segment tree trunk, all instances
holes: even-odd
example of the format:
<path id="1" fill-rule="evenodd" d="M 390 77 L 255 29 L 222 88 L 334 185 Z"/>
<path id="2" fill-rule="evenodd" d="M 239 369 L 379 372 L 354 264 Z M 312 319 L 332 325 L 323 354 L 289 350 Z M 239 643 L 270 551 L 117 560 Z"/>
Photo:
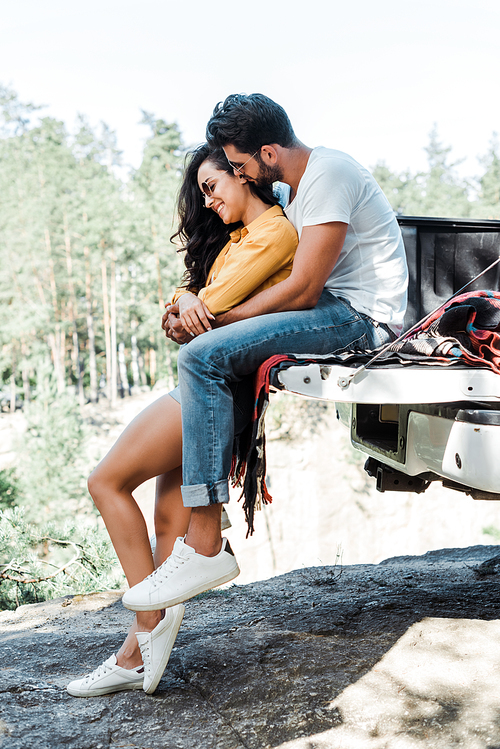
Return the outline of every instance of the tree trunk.
<path id="1" fill-rule="evenodd" d="M 98 393 L 97 370 L 93 311 L 91 283 L 90 262 L 90 251 L 88 246 L 84 246 L 84 251 L 86 271 L 85 278 L 86 296 L 87 318 L 88 341 L 89 359 L 90 389 L 90 400 L 93 404 L 98 402 Z"/>
<path id="2" fill-rule="evenodd" d="M 137 338 L 135 334 L 136 329 L 138 324 L 136 319 L 132 316 L 131 323 L 131 367 L 133 382 L 133 387 L 137 390 L 140 386 L 139 361 L 139 352 L 137 344 Z"/>
<path id="3" fill-rule="evenodd" d="M 131 369 L 133 381 L 133 389 L 137 391 L 140 386 L 139 361 L 139 353 L 136 332 L 138 326 L 138 322 L 133 311 L 136 305 L 136 294 L 135 279 L 136 275 L 135 268 L 131 269 L 130 298 L 129 306 L 131 311 L 130 318 L 131 340 Z"/>
<path id="4" fill-rule="evenodd" d="M 73 375 L 76 380 L 78 397 L 80 407 L 83 407 L 85 401 L 84 394 L 79 342 L 77 324 L 77 302 L 74 285 L 71 240 L 69 230 L 67 214 L 65 212 L 64 217 L 64 226 L 66 257 L 69 293 L 68 308 L 68 314 L 72 330 L 72 351 L 71 355 Z"/>
<path id="5" fill-rule="evenodd" d="M 57 297 L 57 291 L 52 253 L 50 232 L 47 227 L 45 230 L 45 243 L 48 260 L 50 287 L 55 326 L 54 343 L 52 347 L 54 370 L 56 378 L 58 393 L 62 393 L 66 387 L 65 372 L 65 348 L 62 344 L 64 335 L 61 328 Z"/>
<path id="6" fill-rule="evenodd" d="M 87 297 L 87 321 L 88 339 L 89 361 L 90 387 L 90 400 L 93 404 L 98 402 L 98 394 L 97 371 L 96 360 L 95 341 L 94 322 L 92 306 L 92 300 Z"/>
<path id="7" fill-rule="evenodd" d="M 116 406 L 117 394 L 117 331 L 116 308 L 116 263 L 114 254 L 113 253 L 111 267 L 110 292 L 110 308 L 110 334 L 111 364 L 111 397 L 110 401 L 112 406 Z"/>
<path id="8" fill-rule="evenodd" d="M 162 285 L 161 270 L 160 258 L 159 256 L 158 245 L 157 228 L 153 220 L 151 223 L 151 228 L 153 240 L 153 246 L 157 276 L 157 289 L 159 305 L 162 315 L 164 311 L 164 302 Z"/>
<path id="9" fill-rule="evenodd" d="M 147 387 L 147 379 L 145 369 L 145 364 L 143 355 L 139 352 L 138 359 L 138 364 L 141 383 L 143 387 Z"/>
<path id="10" fill-rule="evenodd" d="M 118 346 L 118 357 L 119 369 L 121 388 L 121 397 L 123 398 L 126 391 L 130 396 L 130 389 L 128 380 L 128 376 L 126 364 L 125 353 L 125 345 L 123 341 L 121 341 Z"/>
<path id="11" fill-rule="evenodd" d="M 30 385 L 29 370 L 27 366 L 23 366 L 22 371 L 23 391 L 24 401 L 25 406 L 30 403 Z"/>
<path id="12" fill-rule="evenodd" d="M 58 385 L 58 392 L 63 392 L 66 387 L 66 340 L 65 331 L 62 325 L 60 323 L 58 326 L 58 332 L 59 342 L 58 347 L 60 354 L 60 361 L 59 370 L 61 374 L 61 386 Z"/>
<path id="13" fill-rule="evenodd" d="M 105 256 L 103 255 L 101 263 L 102 290 L 103 308 L 103 319 L 105 338 L 106 379 L 106 394 L 109 402 L 111 402 L 112 395 L 111 390 L 112 372 L 111 374 L 111 346 L 110 323 L 107 277 L 107 269 Z"/>
<path id="14" fill-rule="evenodd" d="M 83 407 L 85 400 L 83 384 L 83 380 L 79 346 L 79 340 L 76 321 L 75 319 L 73 322 L 72 345 L 72 357 L 73 369 L 77 383 L 77 387 L 78 399 L 80 407 Z"/>
<path id="15" fill-rule="evenodd" d="M 21 370 L 22 370 L 23 393 L 24 401 L 24 406 L 30 403 L 30 383 L 28 361 L 28 349 L 25 340 L 22 340 L 21 344 L 22 364 Z"/>
<path id="16" fill-rule="evenodd" d="M 150 384 L 153 388 L 156 381 L 156 350 L 152 347 L 149 351 L 149 362 L 150 380 Z M 149 338 L 154 342 L 153 335 Z"/>
<path id="17" fill-rule="evenodd" d="M 10 378 L 10 412 L 15 414 L 16 406 L 16 391 L 15 372 L 13 371 Z"/>
<path id="18" fill-rule="evenodd" d="M 53 369 L 56 380 L 58 392 L 60 392 L 60 385 L 62 379 L 64 382 L 64 376 L 60 369 L 61 357 L 59 348 L 60 344 L 60 340 L 57 330 L 56 333 L 48 333 L 47 338 L 48 344 L 51 352 Z"/>

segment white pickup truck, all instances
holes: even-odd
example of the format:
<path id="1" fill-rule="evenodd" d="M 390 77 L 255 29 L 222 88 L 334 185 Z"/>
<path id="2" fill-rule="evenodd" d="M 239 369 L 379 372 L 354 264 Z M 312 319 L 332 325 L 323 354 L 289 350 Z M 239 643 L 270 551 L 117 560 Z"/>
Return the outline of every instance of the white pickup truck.
<path id="1" fill-rule="evenodd" d="M 491 371 L 471 367 L 443 368 L 417 364 L 403 367 L 382 366 L 357 373 L 355 368 L 318 362 L 291 367 L 276 374 L 275 385 L 294 394 L 336 402 L 337 417 L 350 429 L 352 445 L 367 455 L 365 470 L 376 478 L 378 491 L 425 491 L 432 481 L 441 481 L 446 487 L 467 493 L 476 499 L 500 500 L 500 376 Z M 405 330 L 443 303 L 500 255 L 500 221 L 398 217 L 404 239 L 410 274 L 409 301 Z M 499 264 L 469 287 L 467 291 L 483 289 L 499 290 Z"/>

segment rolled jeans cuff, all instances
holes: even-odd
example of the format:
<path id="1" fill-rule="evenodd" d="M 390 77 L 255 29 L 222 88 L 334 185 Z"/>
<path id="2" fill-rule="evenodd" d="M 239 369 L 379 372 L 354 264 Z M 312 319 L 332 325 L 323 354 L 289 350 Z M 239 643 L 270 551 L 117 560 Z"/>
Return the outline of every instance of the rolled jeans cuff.
<path id="1" fill-rule="evenodd" d="M 197 507 L 208 506 L 214 504 L 229 502 L 229 488 L 227 479 L 223 479 L 210 485 L 204 484 L 185 486 L 181 486 L 183 503 L 185 507 Z"/>

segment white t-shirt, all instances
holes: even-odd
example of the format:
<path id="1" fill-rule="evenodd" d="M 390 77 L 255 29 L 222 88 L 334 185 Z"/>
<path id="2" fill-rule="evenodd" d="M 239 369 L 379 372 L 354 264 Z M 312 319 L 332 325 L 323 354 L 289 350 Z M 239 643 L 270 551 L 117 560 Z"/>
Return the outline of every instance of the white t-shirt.
<path id="1" fill-rule="evenodd" d="M 339 257 L 325 285 L 329 291 L 348 300 L 354 308 L 380 322 L 387 323 L 396 333 L 401 331 L 407 300 L 408 273 L 402 236 L 392 208 L 370 172 L 345 153 L 317 146 L 311 153 L 306 169 L 300 181 L 295 198 L 289 205 L 285 205 L 285 213 L 301 237 L 303 227 L 338 221 L 348 224 L 346 238 Z M 289 200 L 290 189 L 287 185 L 286 199 Z"/>

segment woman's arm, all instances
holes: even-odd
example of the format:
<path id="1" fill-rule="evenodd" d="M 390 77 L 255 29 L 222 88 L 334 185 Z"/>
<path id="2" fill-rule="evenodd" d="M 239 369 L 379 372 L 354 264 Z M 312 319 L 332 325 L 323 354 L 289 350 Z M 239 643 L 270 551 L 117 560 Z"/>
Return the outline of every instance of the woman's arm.
<path id="1" fill-rule="evenodd" d="M 215 320 L 215 318 L 206 305 L 199 297 L 190 292 L 185 292 L 178 298 L 179 318 L 183 328 L 193 336 L 196 336 L 211 329 L 210 320 Z"/>

